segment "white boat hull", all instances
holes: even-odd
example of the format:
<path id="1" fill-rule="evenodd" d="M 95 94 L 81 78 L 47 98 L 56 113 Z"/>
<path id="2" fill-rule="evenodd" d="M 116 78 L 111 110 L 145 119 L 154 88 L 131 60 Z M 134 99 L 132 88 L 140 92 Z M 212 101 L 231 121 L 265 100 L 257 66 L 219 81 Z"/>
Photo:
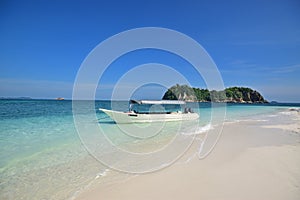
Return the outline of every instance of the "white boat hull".
<path id="1" fill-rule="evenodd" d="M 104 109 L 100 108 L 99 110 L 103 111 L 105 113 L 112 119 L 117 123 L 142 123 L 157 122 L 168 121 L 166 122 L 173 121 L 178 121 L 195 120 L 199 118 L 199 115 L 196 113 L 181 113 L 179 112 L 159 114 L 152 113 L 150 114 L 145 114 L 129 112 L 122 112 Z"/>

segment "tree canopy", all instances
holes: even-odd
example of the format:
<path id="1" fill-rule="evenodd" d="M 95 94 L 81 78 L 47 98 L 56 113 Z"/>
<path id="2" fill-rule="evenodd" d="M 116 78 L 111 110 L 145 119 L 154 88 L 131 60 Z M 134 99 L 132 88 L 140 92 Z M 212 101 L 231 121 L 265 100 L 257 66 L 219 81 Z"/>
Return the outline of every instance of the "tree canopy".
<path id="1" fill-rule="evenodd" d="M 258 92 L 250 88 L 246 87 L 229 87 L 222 91 L 218 91 L 214 90 L 210 91 L 207 89 L 193 88 L 187 85 L 182 85 L 176 84 L 167 90 L 164 95 L 162 99 L 167 100 L 181 100 L 190 101 L 211 102 L 209 101 L 216 102 L 240 102 L 245 103 L 243 102 L 250 103 L 267 103 L 263 96 Z"/>

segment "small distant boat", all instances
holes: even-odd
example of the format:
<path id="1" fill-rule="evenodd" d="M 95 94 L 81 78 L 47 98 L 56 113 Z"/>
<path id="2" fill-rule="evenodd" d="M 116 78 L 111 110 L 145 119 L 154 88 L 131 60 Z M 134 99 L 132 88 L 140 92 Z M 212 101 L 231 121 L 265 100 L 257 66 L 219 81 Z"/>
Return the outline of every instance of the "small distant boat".
<path id="1" fill-rule="evenodd" d="M 138 100 L 140 101 L 134 100 L 130 100 L 129 105 L 129 111 L 123 112 L 99 108 L 99 110 L 105 113 L 112 119 L 117 123 L 140 123 L 153 122 L 176 121 L 195 120 L 199 118 L 199 114 L 193 112 L 191 108 L 186 108 L 186 102 L 182 101 L 172 100 Z M 164 107 L 169 105 L 174 105 L 169 109 L 165 109 Z"/>
<path id="2" fill-rule="evenodd" d="M 57 97 L 59 98 L 56 98 L 56 100 L 65 100 L 65 99 L 61 97 Z"/>

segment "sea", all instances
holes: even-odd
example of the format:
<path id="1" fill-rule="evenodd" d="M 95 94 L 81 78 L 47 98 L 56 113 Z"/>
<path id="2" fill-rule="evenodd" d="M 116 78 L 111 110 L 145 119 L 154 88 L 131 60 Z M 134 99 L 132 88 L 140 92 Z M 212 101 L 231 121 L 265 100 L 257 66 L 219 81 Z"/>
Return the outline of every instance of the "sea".
<path id="1" fill-rule="evenodd" d="M 272 120 L 279 116 L 284 116 L 291 109 L 299 110 L 300 104 L 294 103 L 248 104 L 225 104 L 197 103 L 187 103 L 192 109 L 201 115 L 196 128 L 173 122 L 161 125 L 140 124 L 133 129 L 138 130 L 131 134 L 130 124 L 122 127 L 117 124 L 98 108 L 114 109 L 125 112 L 128 107 L 128 101 L 80 101 L 81 111 L 74 114 L 74 102 L 67 100 L 60 101 L 54 100 L 23 100 L 3 99 L 0 104 L 0 199 L 4 200 L 9 199 L 74 199 L 79 194 L 97 184 L 112 184 L 119 181 L 123 181 L 130 177 L 134 172 L 140 173 L 163 168 L 176 160 L 179 155 L 183 154 L 194 136 L 198 134 L 203 134 L 218 124 L 225 123 L 234 123 L 244 120 Z M 163 159 L 157 160 L 155 156 L 159 156 L 160 149 L 165 149 Z M 145 135 L 142 130 L 148 130 L 153 135 Z M 84 105 L 94 105 L 85 109 Z M 218 119 L 212 124 L 212 118 Z M 154 164 L 149 169 L 149 163 Z"/>

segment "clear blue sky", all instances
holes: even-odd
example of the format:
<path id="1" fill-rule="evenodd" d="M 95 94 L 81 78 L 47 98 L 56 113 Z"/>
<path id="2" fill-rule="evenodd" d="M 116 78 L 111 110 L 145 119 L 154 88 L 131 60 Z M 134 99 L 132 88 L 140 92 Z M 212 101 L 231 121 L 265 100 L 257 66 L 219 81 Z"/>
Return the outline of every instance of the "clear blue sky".
<path id="1" fill-rule="evenodd" d="M 141 27 L 162 27 L 177 30 L 193 38 L 203 46 L 214 60 L 221 73 L 226 87 L 233 86 L 247 86 L 258 90 L 269 100 L 273 100 L 289 102 L 300 102 L 300 0 L 270 0 L 228 1 L 202 0 L 166 1 L 157 0 L 149 1 L 94 1 L 84 0 L 80 1 L 52 0 L 29 1 L 0 0 L 0 96 L 29 96 L 35 98 L 54 98 L 60 96 L 71 98 L 73 81 L 82 62 L 91 50 L 102 41 L 115 34 L 129 29 Z M 123 61 L 128 63 L 127 70 L 135 64 L 140 64 L 154 61 L 145 56 L 147 52 L 141 52 L 139 58 L 144 58 L 135 63 L 136 58 L 130 56 Z M 118 73 L 114 71 L 103 78 L 102 84 L 109 90 L 109 85 L 116 81 Z M 192 85 L 196 87 L 203 87 L 203 82 L 194 77 L 192 72 L 187 67 L 186 74 Z M 156 62 L 166 62 L 173 59 L 171 55 L 160 55 Z M 104 90 L 98 94 L 98 98 L 106 98 L 109 92 Z M 186 63 L 177 59 L 174 63 L 178 63 L 184 71 Z M 154 56 L 160 52 L 154 51 L 149 53 Z"/>

